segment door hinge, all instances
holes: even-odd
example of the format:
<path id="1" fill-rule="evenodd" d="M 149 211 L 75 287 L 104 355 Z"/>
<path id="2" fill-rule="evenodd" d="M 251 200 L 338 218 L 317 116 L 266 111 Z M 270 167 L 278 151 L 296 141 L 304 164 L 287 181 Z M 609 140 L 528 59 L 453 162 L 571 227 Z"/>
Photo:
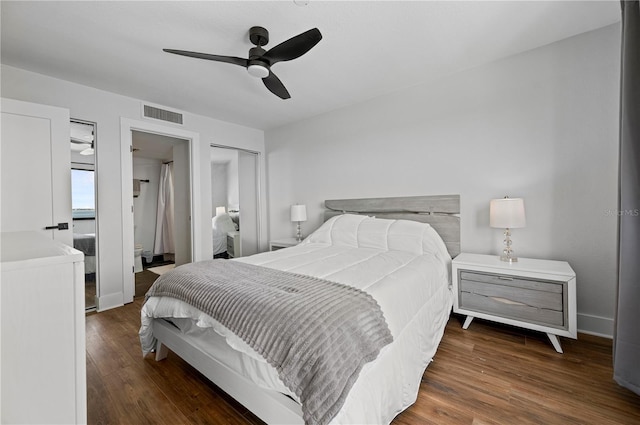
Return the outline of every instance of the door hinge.
<path id="1" fill-rule="evenodd" d="M 131 208 L 131 212 L 134 213 L 134 207 L 132 204 Z"/>
<path id="2" fill-rule="evenodd" d="M 130 152 L 133 153 L 134 151 L 133 147 L 134 146 L 130 145 Z"/>
<path id="3" fill-rule="evenodd" d="M 135 266 L 132 266 L 132 273 L 136 274 L 135 273 Z"/>

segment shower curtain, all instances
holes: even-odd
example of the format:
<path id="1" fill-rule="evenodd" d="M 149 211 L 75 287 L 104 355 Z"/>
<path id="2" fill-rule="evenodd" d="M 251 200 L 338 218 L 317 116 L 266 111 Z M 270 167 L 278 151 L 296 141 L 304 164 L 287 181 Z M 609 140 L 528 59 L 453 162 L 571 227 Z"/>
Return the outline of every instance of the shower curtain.
<path id="1" fill-rule="evenodd" d="M 155 240 L 154 251 L 154 255 L 163 255 L 165 260 L 173 260 L 175 255 L 174 240 L 174 197 L 173 174 L 173 162 L 162 165 L 160 180 L 158 197 Z"/>

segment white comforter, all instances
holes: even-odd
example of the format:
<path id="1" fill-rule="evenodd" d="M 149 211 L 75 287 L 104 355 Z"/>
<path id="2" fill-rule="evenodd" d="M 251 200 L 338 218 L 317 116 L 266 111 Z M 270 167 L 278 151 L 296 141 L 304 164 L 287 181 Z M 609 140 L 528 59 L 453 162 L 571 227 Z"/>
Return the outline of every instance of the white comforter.
<path id="1" fill-rule="evenodd" d="M 388 423 L 399 413 L 415 401 L 423 372 L 435 353 L 449 315 L 452 303 L 449 280 L 450 258 L 441 239 L 429 225 L 408 221 L 384 220 L 352 215 L 341 215 L 328 221 L 298 246 L 237 259 L 249 263 L 318 277 L 356 287 L 370 293 L 379 303 L 395 341 L 383 349 L 377 359 L 363 368 L 344 405 L 332 422 L 338 424 L 369 423 L 373 424 Z M 153 318 L 174 317 L 190 319 L 198 328 L 211 329 L 224 338 L 230 347 L 244 354 L 241 361 L 230 361 L 230 367 L 242 372 L 259 385 L 294 396 L 280 381 L 275 370 L 244 342 L 209 316 L 177 300 L 165 298 L 150 298 L 143 307 L 141 334 L 144 351 L 153 347 L 144 345 L 144 341 L 151 341 L 151 323 Z"/>

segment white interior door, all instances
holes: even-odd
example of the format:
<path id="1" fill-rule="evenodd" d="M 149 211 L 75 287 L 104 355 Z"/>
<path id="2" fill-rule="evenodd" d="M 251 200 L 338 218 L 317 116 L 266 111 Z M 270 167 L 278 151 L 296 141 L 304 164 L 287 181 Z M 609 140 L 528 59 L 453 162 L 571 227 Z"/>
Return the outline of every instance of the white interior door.
<path id="1" fill-rule="evenodd" d="M 1 192 L 0 231 L 38 231 L 53 239 L 71 246 L 73 242 L 71 226 L 71 185 L 69 136 L 70 132 L 69 111 L 65 109 L 2 98 L 1 103 L 1 138 L 0 151 L 1 171 L 0 176 Z M 60 229 L 44 229 L 60 225 Z"/>

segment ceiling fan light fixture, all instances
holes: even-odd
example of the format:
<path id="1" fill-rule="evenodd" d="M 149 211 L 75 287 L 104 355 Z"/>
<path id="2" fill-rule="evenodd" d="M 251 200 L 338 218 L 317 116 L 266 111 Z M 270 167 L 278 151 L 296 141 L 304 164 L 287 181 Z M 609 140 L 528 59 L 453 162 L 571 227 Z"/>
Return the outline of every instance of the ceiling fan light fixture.
<path id="1" fill-rule="evenodd" d="M 260 78 L 266 78 L 269 74 L 269 69 L 265 66 L 261 64 L 252 64 L 247 67 L 247 69 L 249 74 L 255 77 Z"/>

